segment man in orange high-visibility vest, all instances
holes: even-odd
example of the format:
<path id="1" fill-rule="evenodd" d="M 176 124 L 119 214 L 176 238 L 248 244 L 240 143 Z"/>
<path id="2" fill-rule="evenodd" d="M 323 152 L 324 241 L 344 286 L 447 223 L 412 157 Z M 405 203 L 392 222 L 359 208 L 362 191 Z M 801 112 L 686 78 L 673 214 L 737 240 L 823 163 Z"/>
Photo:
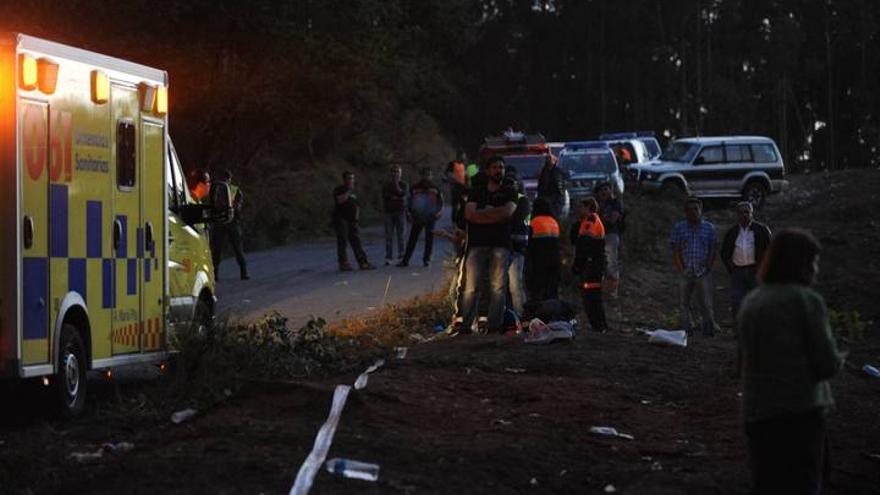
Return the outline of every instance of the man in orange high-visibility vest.
<path id="1" fill-rule="evenodd" d="M 575 260 L 572 268 L 578 278 L 578 282 L 582 297 L 584 308 L 588 316 L 591 328 L 595 331 L 602 333 L 607 330 L 607 325 L 602 297 L 602 283 L 606 269 L 605 240 L 605 229 L 597 212 L 598 204 L 595 199 L 591 197 L 582 201 L 580 205 L 580 221 L 573 226 L 571 238 L 575 245 Z"/>

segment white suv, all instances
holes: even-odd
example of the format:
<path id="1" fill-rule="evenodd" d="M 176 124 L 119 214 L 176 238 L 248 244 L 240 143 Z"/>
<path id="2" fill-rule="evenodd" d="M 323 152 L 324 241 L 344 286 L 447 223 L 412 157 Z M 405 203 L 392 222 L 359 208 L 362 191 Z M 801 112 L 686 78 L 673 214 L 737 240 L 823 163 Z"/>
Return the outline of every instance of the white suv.
<path id="1" fill-rule="evenodd" d="M 784 178 L 784 164 L 775 142 L 771 138 L 755 136 L 724 136 L 720 137 L 701 137 L 680 139 L 672 143 L 657 161 L 631 166 L 630 170 L 637 179 L 639 188 L 646 191 L 657 190 L 686 192 L 697 197 L 740 197 L 751 202 L 757 207 L 762 206 L 768 194 L 777 193 L 787 188 L 788 183 Z"/>

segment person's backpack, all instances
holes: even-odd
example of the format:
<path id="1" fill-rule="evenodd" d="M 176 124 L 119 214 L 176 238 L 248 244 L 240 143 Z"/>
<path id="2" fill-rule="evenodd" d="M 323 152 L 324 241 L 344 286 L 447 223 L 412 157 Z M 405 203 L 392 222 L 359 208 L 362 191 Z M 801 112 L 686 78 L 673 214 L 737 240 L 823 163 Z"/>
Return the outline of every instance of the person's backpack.
<path id="1" fill-rule="evenodd" d="M 413 187 L 411 198 L 411 204 L 410 208 L 414 221 L 421 223 L 427 223 L 431 221 L 441 209 L 440 202 L 439 191 L 434 185 L 421 187 L 421 185 Z"/>

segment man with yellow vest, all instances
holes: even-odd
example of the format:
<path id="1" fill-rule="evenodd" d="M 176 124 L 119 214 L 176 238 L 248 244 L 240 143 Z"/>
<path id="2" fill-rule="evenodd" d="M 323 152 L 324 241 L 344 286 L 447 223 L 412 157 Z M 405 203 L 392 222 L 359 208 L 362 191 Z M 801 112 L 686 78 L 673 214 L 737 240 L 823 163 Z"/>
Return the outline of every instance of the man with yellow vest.
<path id="1" fill-rule="evenodd" d="M 602 333 L 606 331 L 607 327 L 602 296 L 602 283 L 606 269 L 605 240 L 605 230 L 598 213 L 598 202 L 591 197 L 580 202 L 580 220 L 572 228 L 572 239 L 575 245 L 575 259 L 573 267 L 573 271 L 578 278 L 578 282 L 582 297 L 584 308 L 587 313 L 591 328 L 595 331 Z"/>
<path id="2" fill-rule="evenodd" d="M 210 227 L 210 245 L 213 259 L 215 279 L 219 279 L 219 268 L 222 257 L 222 253 L 227 237 L 231 242 L 240 271 L 240 280 L 249 280 L 246 262 L 243 251 L 242 232 L 240 219 L 243 196 L 240 188 L 232 183 L 232 171 L 226 170 L 220 177 L 220 181 L 216 186 L 211 188 L 212 202 L 215 206 L 219 203 L 228 203 L 228 214 L 213 222 Z"/>

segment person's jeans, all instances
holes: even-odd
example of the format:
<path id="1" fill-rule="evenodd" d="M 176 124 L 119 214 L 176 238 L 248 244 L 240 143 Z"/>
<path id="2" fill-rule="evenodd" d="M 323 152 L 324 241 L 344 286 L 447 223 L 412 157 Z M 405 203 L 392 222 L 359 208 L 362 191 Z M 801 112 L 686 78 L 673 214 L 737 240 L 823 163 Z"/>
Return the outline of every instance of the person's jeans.
<path id="1" fill-rule="evenodd" d="M 385 257 L 387 261 L 393 259 L 393 239 L 396 234 L 398 257 L 403 257 L 404 247 L 405 215 L 402 211 L 399 213 L 386 213 L 384 220 L 385 244 Z"/>
<path id="2" fill-rule="evenodd" d="M 337 251 L 338 263 L 341 265 L 347 263 L 347 244 L 350 244 L 359 265 L 365 265 L 367 262 L 367 257 L 362 245 L 359 235 L 358 223 L 355 221 L 350 221 L 342 219 L 335 219 L 334 223 L 337 239 Z"/>
<path id="3" fill-rule="evenodd" d="M 615 233 L 608 233 L 605 238 L 605 251 L 607 262 L 607 267 L 606 276 L 615 279 L 620 279 L 620 261 L 619 257 L 620 247 L 620 235 Z"/>
<path id="4" fill-rule="evenodd" d="M 223 249 L 227 238 L 228 238 L 232 246 L 240 271 L 241 277 L 247 277 L 247 270 L 246 261 L 243 252 L 243 247 L 241 226 L 238 221 L 233 221 L 228 224 L 215 223 L 210 226 L 209 240 L 215 273 L 215 278 L 219 277 L 219 267 L 222 260 Z"/>
<path id="5" fill-rule="evenodd" d="M 745 424 L 753 494 L 757 495 L 786 493 L 809 494 L 820 495 L 829 466 L 825 417 L 819 409 L 800 413 L 792 413 Z"/>
<path id="6" fill-rule="evenodd" d="M 523 305 L 526 299 L 525 290 L 523 279 L 523 273 L 525 260 L 525 256 L 522 252 L 512 251 L 508 271 L 508 285 L 511 298 L 511 305 L 514 311 L 521 317 L 523 313 Z"/>
<path id="7" fill-rule="evenodd" d="M 478 246 L 469 248 L 466 256 L 465 267 L 466 274 L 462 302 L 461 315 L 463 319 L 463 327 L 469 329 L 476 317 L 478 302 L 478 283 L 487 278 L 489 282 L 488 294 L 489 298 L 488 319 L 488 326 L 491 331 L 498 331 L 502 328 L 505 307 L 507 271 L 511 250 L 501 247 Z"/>
<path id="8" fill-rule="evenodd" d="M 739 309 L 743 300 L 748 293 L 757 287 L 756 270 L 755 265 L 744 267 L 734 267 L 730 273 L 731 281 L 732 311 L 734 320 L 736 321 Z"/>
<path id="9" fill-rule="evenodd" d="M 718 327 L 714 319 L 713 304 L 713 285 L 711 272 L 707 272 L 698 277 L 691 274 L 683 273 L 679 274 L 679 316 L 680 328 L 688 332 L 691 330 L 691 303 L 695 290 L 697 293 L 697 300 L 702 313 L 702 334 L 709 336 L 713 335 Z"/>
<path id="10" fill-rule="evenodd" d="M 405 253 L 402 261 L 408 264 L 414 251 L 420 234 L 423 228 L 425 231 L 425 240 L 423 256 L 423 262 L 427 263 L 431 260 L 433 245 L 433 232 L 436 221 L 432 220 L 426 223 L 415 221 L 412 223 Z"/>

